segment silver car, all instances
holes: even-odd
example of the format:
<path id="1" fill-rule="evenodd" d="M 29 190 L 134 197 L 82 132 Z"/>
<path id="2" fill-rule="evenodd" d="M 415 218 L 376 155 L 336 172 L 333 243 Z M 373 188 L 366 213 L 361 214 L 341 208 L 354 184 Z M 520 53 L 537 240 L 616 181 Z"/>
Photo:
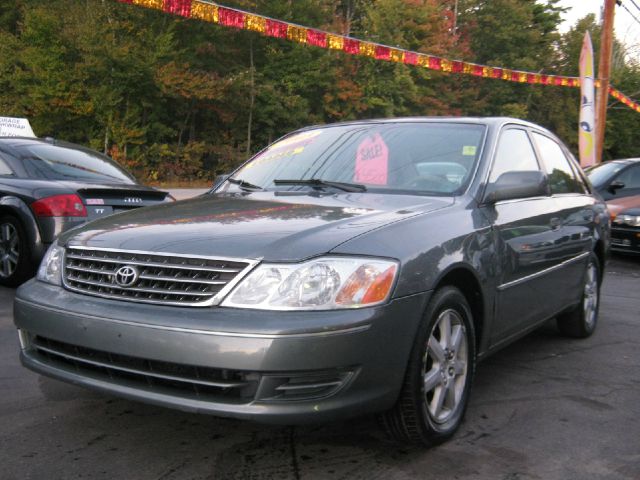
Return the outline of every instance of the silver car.
<path id="1" fill-rule="evenodd" d="M 477 361 L 557 316 L 560 332 L 575 337 L 588 337 L 597 325 L 600 286 L 609 244 L 609 216 L 565 146 L 545 128 L 509 118 L 412 118 L 338 124 L 305 129 L 290 134 L 250 159 L 208 194 L 185 201 L 141 209 L 98 220 L 62 235 L 47 253 L 36 278 L 18 289 L 14 308 L 23 364 L 32 370 L 68 382 L 146 402 L 189 411 L 283 424 L 317 422 L 377 412 L 389 432 L 398 440 L 434 444 L 452 436 L 464 416 Z"/>

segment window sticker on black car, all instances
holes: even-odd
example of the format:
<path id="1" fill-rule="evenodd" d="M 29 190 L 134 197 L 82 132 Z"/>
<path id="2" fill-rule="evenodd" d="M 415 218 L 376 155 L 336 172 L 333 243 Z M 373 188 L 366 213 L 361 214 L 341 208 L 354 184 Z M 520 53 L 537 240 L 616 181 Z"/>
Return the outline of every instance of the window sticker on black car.
<path id="1" fill-rule="evenodd" d="M 376 133 L 373 137 L 369 137 L 363 140 L 357 148 L 354 181 L 374 185 L 387 185 L 388 169 L 389 149 L 380 134 Z"/>

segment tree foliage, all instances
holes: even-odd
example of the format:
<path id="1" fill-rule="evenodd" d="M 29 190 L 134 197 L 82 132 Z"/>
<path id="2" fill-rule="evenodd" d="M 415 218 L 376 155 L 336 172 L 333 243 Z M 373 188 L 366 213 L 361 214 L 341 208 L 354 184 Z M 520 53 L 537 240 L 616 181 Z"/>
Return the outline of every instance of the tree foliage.
<path id="1" fill-rule="evenodd" d="M 578 89 L 519 84 L 448 74 L 315 48 L 191 20 L 183 19 L 109 0 L 0 0 L 0 115 L 28 117 L 37 134 L 83 143 L 109 153 L 147 180 L 208 179 L 227 170 L 289 130 L 310 124 L 366 118 L 420 115 L 509 115 L 531 120 L 551 128 L 573 148 L 577 147 Z M 236 0 L 226 4 L 301 24 L 427 53 L 516 69 L 575 75 L 583 33 L 590 30 L 597 56 L 599 27 L 593 15 L 580 20 L 563 36 L 558 29 L 561 21 L 558 0 L 459 0 L 457 18 L 452 0 Z M 632 135 L 640 125 L 640 115 L 611 100 L 604 157 L 640 156 L 640 148 Z M 616 86 L 632 95 L 640 91 L 640 68 L 617 42 L 612 80 Z"/>

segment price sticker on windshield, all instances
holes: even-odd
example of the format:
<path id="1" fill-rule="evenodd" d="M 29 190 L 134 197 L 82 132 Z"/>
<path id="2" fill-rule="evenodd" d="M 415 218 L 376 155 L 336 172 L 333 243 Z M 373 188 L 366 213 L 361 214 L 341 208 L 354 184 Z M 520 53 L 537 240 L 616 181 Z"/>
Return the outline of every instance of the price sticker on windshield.
<path id="1" fill-rule="evenodd" d="M 388 174 L 388 160 L 389 154 L 388 147 L 379 133 L 377 133 L 372 137 L 370 137 L 361 142 L 357 149 L 354 180 L 356 182 L 377 185 L 386 185 Z"/>
<path id="2" fill-rule="evenodd" d="M 477 147 L 475 146 L 463 146 L 462 153 L 463 156 L 474 156 L 476 155 Z"/>

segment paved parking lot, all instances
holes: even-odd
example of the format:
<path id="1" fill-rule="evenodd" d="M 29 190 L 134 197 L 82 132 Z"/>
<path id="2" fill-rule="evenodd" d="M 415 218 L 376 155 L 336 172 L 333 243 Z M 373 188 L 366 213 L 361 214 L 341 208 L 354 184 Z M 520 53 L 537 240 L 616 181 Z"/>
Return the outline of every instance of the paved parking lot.
<path id="1" fill-rule="evenodd" d="M 20 367 L 18 360 L 18 344 L 11 315 L 14 290 L 0 288 L 0 478 L 5 479 L 159 479 L 399 479 L 422 478 L 453 479 L 640 479 L 640 259 L 613 258 L 606 277 L 599 330 L 588 340 L 569 340 L 559 336 L 552 325 L 546 326 L 480 364 L 465 423 L 452 441 L 430 450 L 397 446 L 383 439 L 373 417 L 314 427 L 273 427 L 172 411 L 98 394 L 39 376 Z"/>

